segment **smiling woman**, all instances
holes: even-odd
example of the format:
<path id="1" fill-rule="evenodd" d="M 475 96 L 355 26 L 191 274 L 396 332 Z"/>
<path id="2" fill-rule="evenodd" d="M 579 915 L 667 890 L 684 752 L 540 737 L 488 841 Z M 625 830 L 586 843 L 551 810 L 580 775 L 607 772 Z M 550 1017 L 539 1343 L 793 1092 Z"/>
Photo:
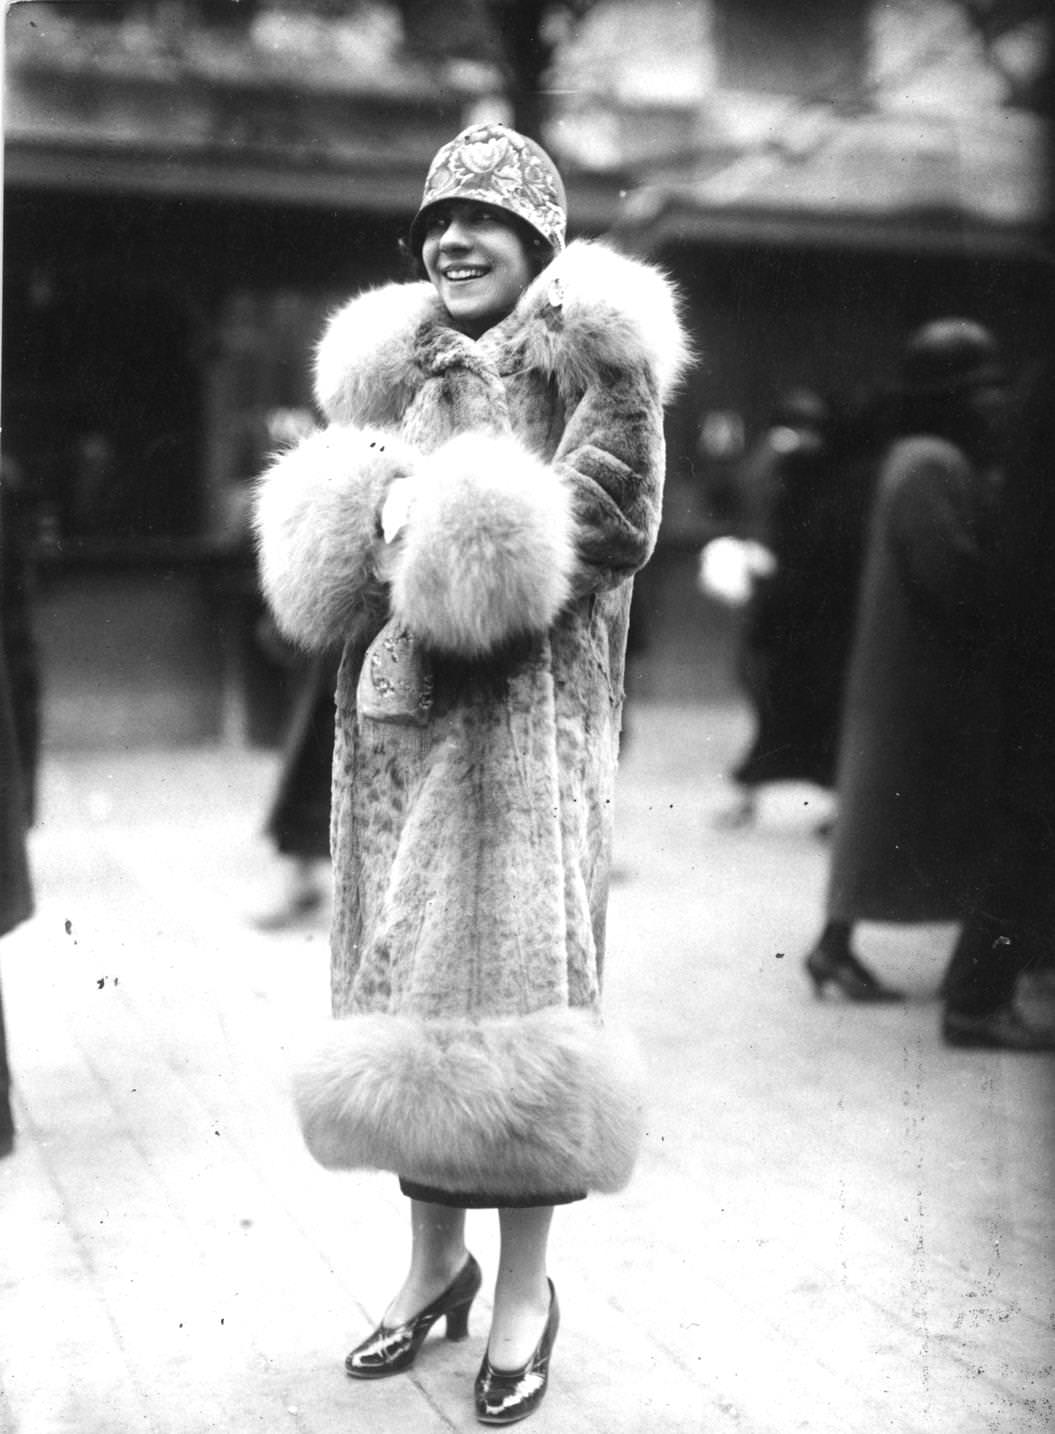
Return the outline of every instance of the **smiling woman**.
<path id="1" fill-rule="evenodd" d="M 497 209 L 466 200 L 451 200 L 435 207 L 426 218 L 421 257 L 428 279 L 433 284 L 456 327 L 474 339 L 512 310 L 534 273 L 521 225 Z"/>
<path id="2" fill-rule="evenodd" d="M 662 274 L 594 242 L 564 246 L 565 196 L 556 167 L 535 142 L 500 125 L 467 129 L 435 156 L 408 242 L 428 281 L 390 285 L 356 296 L 333 316 L 316 353 L 315 392 L 329 425 L 278 458 L 261 482 L 256 515 L 264 589 L 286 634 L 311 649 L 340 643 L 332 828 L 335 893 L 332 956 L 333 1027 L 296 1079 L 305 1142 L 323 1165 L 392 1170 L 411 1202 L 411 1268 L 379 1326 L 346 1357 L 348 1375 L 376 1379 L 410 1368 L 431 1326 L 446 1317 L 448 1338 L 462 1338 L 482 1274 L 464 1245 L 467 1208 L 497 1207 L 502 1241 L 490 1336 L 474 1392 L 478 1419 L 500 1425 L 528 1416 L 544 1396 L 559 1307 L 545 1264 L 552 1207 L 627 1184 L 643 1126 L 636 1061 L 600 1012 L 611 824 L 632 576 L 651 556 L 659 523 L 664 466 L 663 406 L 688 356 L 672 289 Z"/>

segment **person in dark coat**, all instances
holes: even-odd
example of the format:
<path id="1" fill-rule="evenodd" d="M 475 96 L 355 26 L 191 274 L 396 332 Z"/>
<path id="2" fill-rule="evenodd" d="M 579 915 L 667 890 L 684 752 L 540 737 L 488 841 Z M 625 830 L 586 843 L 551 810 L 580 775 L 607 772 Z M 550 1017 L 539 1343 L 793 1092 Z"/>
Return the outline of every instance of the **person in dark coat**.
<path id="1" fill-rule="evenodd" d="M 750 570 L 739 659 L 740 678 L 754 713 L 755 729 L 748 748 L 729 775 L 740 793 L 738 803 L 719 819 L 721 825 L 742 826 L 756 819 L 759 789 L 772 784 L 795 781 L 833 788 L 842 694 L 851 641 L 868 494 L 860 479 L 869 472 L 860 460 L 861 443 L 848 421 L 838 422 L 827 401 L 809 389 L 793 389 L 783 397 L 765 434 L 748 458 L 741 475 L 742 533 Z"/>
<path id="2" fill-rule="evenodd" d="M 464 1243 L 467 1208 L 497 1208 L 501 1246 L 489 1343 L 474 1387 L 478 1419 L 505 1424 L 530 1414 L 544 1394 L 559 1310 L 545 1261 L 553 1207 L 629 1181 L 643 1128 L 637 1062 L 600 1008 L 614 795 L 632 578 L 650 557 L 658 534 L 665 463 L 662 408 L 689 356 L 672 284 L 660 271 L 594 240 L 564 244 L 566 206 L 560 174 L 538 144 L 498 124 L 468 128 L 437 153 L 408 239 L 425 277 L 355 296 L 333 316 L 316 353 L 316 398 L 328 425 L 279 457 L 261 481 L 257 514 L 263 587 L 285 635 L 314 651 L 341 643 L 333 797 L 332 1031 L 295 1080 L 302 1129 L 313 1156 L 330 1167 L 392 1170 L 411 1203 L 411 1269 L 379 1326 L 346 1357 L 351 1377 L 380 1378 L 410 1368 L 431 1325 L 445 1317 L 448 1337 L 461 1338 L 482 1276 Z"/>
<path id="3" fill-rule="evenodd" d="M 859 921 L 917 923 L 961 920 L 977 893 L 997 774 L 998 695 L 995 680 L 994 567 L 1007 407 L 1006 383 L 996 343 L 991 333 L 970 320 L 951 318 L 927 323 L 911 337 L 905 353 L 903 435 L 894 441 L 882 466 L 874 506 L 844 710 L 837 784 L 838 804 L 828 887 L 826 925 L 806 960 L 806 970 L 819 995 L 831 984 L 851 1000 L 901 999 L 866 967 L 851 947 L 852 926 Z"/>
<path id="4" fill-rule="evenodd" d="M 33 897 L 26 848 L 26 802 L 21 779 L 21 763 L 18 750 L 5 659 L 0 648 L 0 938 L 33 915 Z M 0 989 L 0 1157 L 9 1154 L 14 1147 L 15 1131 L 10 1100 L 11 1078 L 7 1050 L 6 1026 L 2 996 Z"/>
<path id="5" fill-rule="evenodd" d="M 1024 1051 L 1055 1050 L 1055 1030 L 1025 1018 L 1014 1001 L 1022 974 L 1049 961 L 1055 948 L 1055 604 L 1055 486 L 1052 479 L 1052 455 L 1055 451 L 1055 366 L 1048 360 L 1026 403 L 1010 461 L 999 562 L 1000 621 L 998 650 L 998 681 L 1003 700 L 1000 780 L 982 885 L 964 923 L 943 980 L 942 1036 L 949 1045 Z"/>
<path id="6" fill-rule="evenodd" d="M 27 824 L 31 828 L 35 821 L 42 730 L 40 661 L 34 623 L 39 514 L 20 463 L 5 451 L 0 462 L 0 490 L 3 513 L 0 522 L 0 580 L 3 617 L 2 637 Z"/>
<path id="7" fill-rule="evenodd" d="M 313 917 L 324 905 L 329 878 L 331 793 L 333 752 L 335 736 L 335 692 L 339 653 L 314 654 L 305 666 L 301 686 L 295 702 L 283 748 L 278 781 L 266 819 L 265 831 L 284 865 L 284 884 L 276 902 L 255 916 L 254 923 L 259 930 L 281 931 Z"/>
<path id="8" fill-rule="evenodd" d="M 24 780 L 26 769 L 19 743 L 8 668 L 9 633 L 25 621 L 18 611 L 17 588 L 11 585 L 6 561 L 11 551 L 6 530 L 8 504 L 6 492 L 0 492 L 0 635 L 6 640 L 0 641 L 0 938 L 28 919 L 33 914 L 33 895 L 27 855 L 26 833 L 32 811 Z M 8 1155 L 14 1146 L 15 1132 L 10 1100 L 10 1075 L 3 1004 L 0 991 L 0 1156 Z"/>

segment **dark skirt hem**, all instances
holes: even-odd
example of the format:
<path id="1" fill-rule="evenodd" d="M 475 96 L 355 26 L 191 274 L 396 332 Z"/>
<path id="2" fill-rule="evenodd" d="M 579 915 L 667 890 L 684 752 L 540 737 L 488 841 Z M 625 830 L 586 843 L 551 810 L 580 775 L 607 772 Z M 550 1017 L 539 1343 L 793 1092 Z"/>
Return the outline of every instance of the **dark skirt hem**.
<path id="1" fill-rule="evenodd" d="M 455 1208 L 470 1209 L 534 1208 L 568 1204 L 586 1199 L 586 1192 L 532 1194 L 520 1196 L 500 1195 L 491 1193 L 455 1191 L 421 1184 L 399 1177 L 400 1188 L 403 1194 L 413 1200 Z"/>

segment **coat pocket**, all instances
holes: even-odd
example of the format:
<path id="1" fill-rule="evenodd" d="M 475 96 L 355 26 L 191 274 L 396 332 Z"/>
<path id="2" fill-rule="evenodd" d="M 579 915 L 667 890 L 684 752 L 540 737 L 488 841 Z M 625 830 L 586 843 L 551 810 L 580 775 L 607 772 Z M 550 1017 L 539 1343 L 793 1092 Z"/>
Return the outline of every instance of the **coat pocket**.
<path id="1" fill-rule="evenodd" d="M 430 718 L 434 697 L 434 681 L 428 658 L 410 633 L 394 619 L 390 619 L 374 639 L 367 650 L 360 673 L 357 689 L 357 709 L 360 716 L 378 722 L 425 726 Z"/>

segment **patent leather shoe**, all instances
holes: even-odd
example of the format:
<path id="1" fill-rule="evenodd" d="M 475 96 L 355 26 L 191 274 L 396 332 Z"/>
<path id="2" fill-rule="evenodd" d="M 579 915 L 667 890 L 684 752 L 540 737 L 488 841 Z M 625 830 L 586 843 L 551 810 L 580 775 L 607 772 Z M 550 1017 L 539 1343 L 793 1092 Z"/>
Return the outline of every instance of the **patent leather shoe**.
<path id="1" fill-rule="evenodd" d="M 822 996 L 830 983 L 849 1000 L 856 1002 L 893 1002 L 905 1000 L 904 993 L 886 985 L 851 951 L 833 950 L 820 942 L 806 957 L 805 968 L 818 996 Z"/>
<path id="2" fill-rule="evenodd" d="M 408 1370 L 414 1362 L 421 1346 L 433 1324 L 446 1316 L 446 1339 L 458 1342 L 467 1337 L 469 1310 L 482 1282 L 480 1267 L 471 1253 L 459 1273 L 445 1291 L 411 1320 L 390 1327 L 382 1323 L 345 1358 L 345 1370 L 352 1378 L 371 1379 L 387 1377 Z"/>
<path id="3" fill-rule="evenodd" d="M 967 1013 L 946 1007 L 942 1020 L 942 1036 L 945 1043 L 955 1047 L 1026 1052 L 1055 1051 L 1055 1031 L 1051 1027 L 1036 1025 L 1026 1020 L 1012 1004 L 1005 1004 L 992 1011 L 976 1014 Z"/>
<path id="4" fill-rule="evenodd" d="M 321 890 L 312 889 L 298 892 L 286 897 L 275 907 L 255 915 L 252 919 L 253 926 L 261 932 L 280 932 L 309 923 L 322 911 L 325 896 Z"/>
<path id="5" fill-rule="evenodd" d="M 521 1368 L 509 1371 L 494 1368 L 486 1352 L 475 1382 L 475 1408 L 478 1421 L 490 1425 L 503 1425 L 515 1423 L 533 1413 L 544 1397 L 547 1389 L 550 1356 L 559 1326 L 560 1312 L 555 1288 L 550 1280 L 550 1308 L 541 1338 L 529 1360 Z"/>

